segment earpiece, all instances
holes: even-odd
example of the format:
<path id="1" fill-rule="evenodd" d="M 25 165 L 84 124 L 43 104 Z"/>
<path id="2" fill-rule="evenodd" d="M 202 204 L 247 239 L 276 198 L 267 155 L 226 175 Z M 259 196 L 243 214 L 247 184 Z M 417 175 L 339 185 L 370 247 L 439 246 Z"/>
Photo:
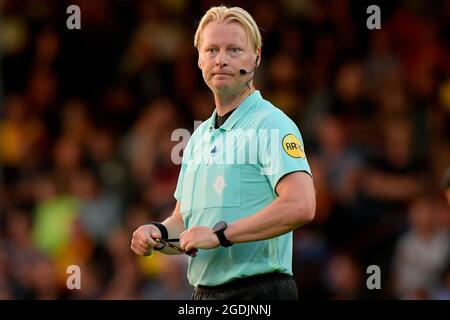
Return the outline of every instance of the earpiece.
<path id="1" fill-rule="evenodd" d="M 259 59 L 259 55 L 257 55 L 254 68 L 251 72 L 249 72 L 244 69 L 240 69 L 239 71 L 241 75 L 245 75 L 249 73 L 254 73 L 258 65 Z M 254 78 L 250 79 L 251 80 Z"/>

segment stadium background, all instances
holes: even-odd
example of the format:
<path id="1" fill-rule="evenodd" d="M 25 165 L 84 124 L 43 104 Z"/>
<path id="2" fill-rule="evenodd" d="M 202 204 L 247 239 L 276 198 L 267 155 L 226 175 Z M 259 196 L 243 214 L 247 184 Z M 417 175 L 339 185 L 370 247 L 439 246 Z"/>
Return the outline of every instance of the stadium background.
<path id="1" fill-rule="evenodd" d="M 143 1 L 83 1 L 0 0 L 1 75 L 0 85 L 0 299 L 189 299 L 191 290 L 185 278 L 186 256 L 168 257 L 158 254 L 150 258 L 137 258 L 129 249 L 132 230 L 147 221 L 164 219 L 174 207 L 173 195 L 179 168 L 171 162 L 171 132 L 177 128 L 193 129 L 193 120 L 205 120 L 213 110 L 213 100 L 197 66 L 197 53 L 192 44 L 197 21 L 209 7 L 222 2 L 175 0 Z M 223 2 L 247 8 L 263 30 L 262 66 L 256 72 L 256 85 L 262 94 L 294 119 L 302 132 L 317 191 L 317 215 L 313 223 L 295 232 L 294 268 L 302 299 L 450 299 L 449 242 L 450 214 L 440 182 L 450 160 L 450 47 L 450 1 L 358 1 L 266 0 Z M 366 290 L 366 267 L 377 264 L 381 269 L 382 290 Z M 376 4 L 381 7 L 382 30 L 367 30 L 367 5 Z M 66 29 L 67 7 L 73 3 L 81 7 L 81 30 Z M 82 290 L 67 290 L 68 265 L 80 265 Z"/>

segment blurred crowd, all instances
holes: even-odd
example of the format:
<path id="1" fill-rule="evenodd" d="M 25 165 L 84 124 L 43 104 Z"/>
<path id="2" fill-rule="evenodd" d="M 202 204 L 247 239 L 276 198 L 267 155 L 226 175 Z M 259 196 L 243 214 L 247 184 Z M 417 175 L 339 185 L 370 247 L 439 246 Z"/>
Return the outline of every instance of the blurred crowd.
<path id="1" fill-rule="evenodd" d="M 107 0 L 0 0 L 0 299 L 190 299 L 191 289 L 186 279 L 187 257 L 156 254 L 146 258 L 134 256 L 130 249 L 131 233 L 141 224 L 166 218 L 172 212 L 179 167 L 171 161 L 171 151 L 179 141 L 171 141 L 171 134 L 176 128 L 194 129 L 194 121 L 207 120 L 214 108 L 213 98 L 202 79 L 193 42 L 196 24 L 209 7 L 223 3 L 210 1 L 166 0 L 151 1 Z M 360 1 L 265 0 L 257 1 L 229 1 L 224 4 L 242 6 L 251 13 L 263 31 L 262 64 L 256 71 L 255 84 L 264 96 L 291 117 L 301 129 L 317 192 L 317 212 L 314 222 L 295 231 L 294 272 L 302 299 L 450 299 L 450 208 L 445 197 L 450 178 L 445 173 L 450 164 L 450 1 L 375 1 L 381 8 L 381 30 L 370 30 L 366 27 L 367 5 Z M 66 8 L 73 3 L 81 8 L 81 30 L 68 30 Z M 82 290 L 69 290 L 66 284 L 69 265 L 80 266 Z M 373 264 L 381 269 L 381 290 L 366 288 L 367 268 Z"/>

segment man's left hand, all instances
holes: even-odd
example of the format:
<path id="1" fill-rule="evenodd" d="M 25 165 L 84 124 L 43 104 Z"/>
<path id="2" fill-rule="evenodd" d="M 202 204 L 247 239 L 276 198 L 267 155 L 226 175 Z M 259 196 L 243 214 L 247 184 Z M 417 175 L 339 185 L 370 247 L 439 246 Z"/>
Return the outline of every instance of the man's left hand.
<path id="1" fill-rule="evenodd" d="M 220 244 L 219 240 L 217 236 L 210 227 L 196 226 L 186 230 L 180 234 L 180 246 L 183 250 L 188 251 L 195 249 L 212 249 L 218 247 Z"/>

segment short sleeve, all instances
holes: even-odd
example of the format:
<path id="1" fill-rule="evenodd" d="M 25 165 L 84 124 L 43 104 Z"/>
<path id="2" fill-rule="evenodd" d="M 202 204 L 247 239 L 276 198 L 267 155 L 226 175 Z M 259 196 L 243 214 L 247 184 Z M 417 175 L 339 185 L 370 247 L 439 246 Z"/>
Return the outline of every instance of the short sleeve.
<path id="1" fill-rule="evenodd" d="M 180 171 L 176 187 L 174 194 L 174 196 L 177 201 L 181 201 L 182 190 L 184 174 L 186 169 L 186 166 L 183 162 L 180 169 Z"/>
<path id="2" fill-rule="evenodd" d="M 278 182 L 282 177 L 290 173 L 298 171 L 303 171 L 312 176 L 311 170 L 307 160 L 302 137 L 299 129 L 295 123 L 286 115 L 282 111 L 274 112 L 266 117 L 261 127 L 258 138 L 258 155 L 261 168 L 261 174 L 266 175 L 275 194 L 275 189 Z"/>

